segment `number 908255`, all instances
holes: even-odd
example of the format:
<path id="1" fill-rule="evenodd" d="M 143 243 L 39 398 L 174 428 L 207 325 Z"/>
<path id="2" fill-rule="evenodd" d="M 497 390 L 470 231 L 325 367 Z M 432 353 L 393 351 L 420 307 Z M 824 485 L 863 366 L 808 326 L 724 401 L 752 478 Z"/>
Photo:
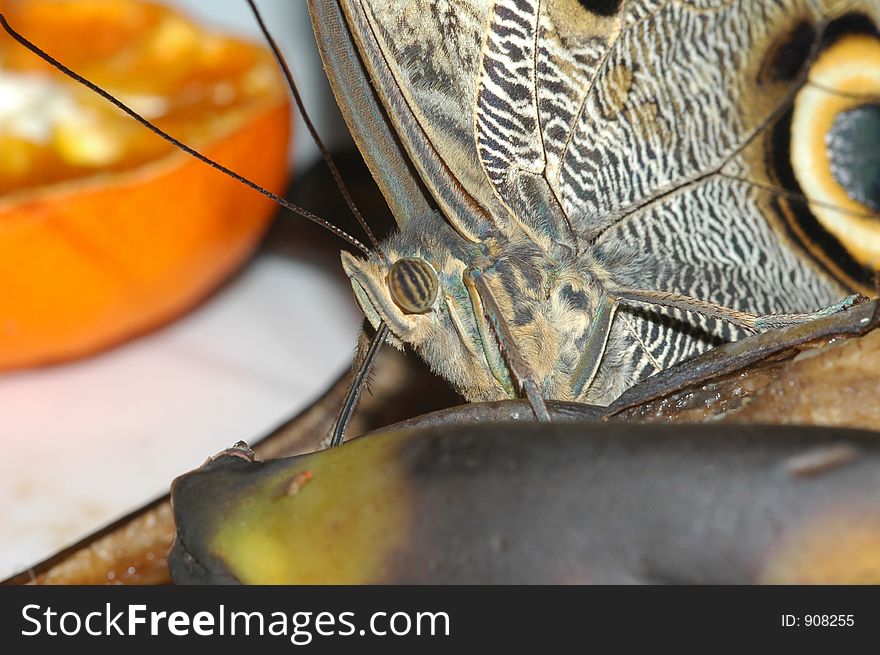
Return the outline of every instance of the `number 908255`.
<path id="1" fill-rule="evenodd" d="M 782 617 L 782 625 L 785 627 L 850 627 L 854 626 L 854 614 L 807 614 L 799 616 L 792 614 L 784 614 Z"/>

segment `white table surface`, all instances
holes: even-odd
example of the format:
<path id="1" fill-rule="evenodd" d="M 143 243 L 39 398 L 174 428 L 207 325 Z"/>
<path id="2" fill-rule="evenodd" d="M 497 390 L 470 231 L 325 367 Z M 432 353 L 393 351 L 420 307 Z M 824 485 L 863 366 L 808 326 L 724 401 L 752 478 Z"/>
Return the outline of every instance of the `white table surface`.
<path id="1" fill-rule="evenodd" d="M 163 329 L 82 362 L 0 376 L 0 500 L 0 579 L 17 572 L 166 491 L 176 475 L 200 465 L 207 457 L 241 439 L 252 442 L 306 405 L 350 364 L 360 317 L 344 279 L 325 268 L 264 251 L 235 279 L 195 311 Z"/>

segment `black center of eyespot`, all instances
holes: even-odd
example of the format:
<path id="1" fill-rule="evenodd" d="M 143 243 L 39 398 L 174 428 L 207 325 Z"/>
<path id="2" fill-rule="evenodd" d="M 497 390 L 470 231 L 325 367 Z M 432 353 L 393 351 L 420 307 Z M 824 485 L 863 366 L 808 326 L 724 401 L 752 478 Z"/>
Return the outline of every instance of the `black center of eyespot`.
<path id="1" fill-rule="evenodd" d="M 428 263 L 420 259 L 407 258 L 394 261 L 389 271 L 387 280 L 391 297 L 395 304 L 406 313 L 415 314 L 424 314 L 431 309 L 438 292 L 439 283 L 433 269 Z"/>
<path id="2" fill-rule="evenodd" d="M 607 17 L 613 16 L 620 11 L 622 0 L 579 0 L 580 5 L 585 9 L 590 12 L 597 15 Z"/>
<path id="3" fill-rule="evenodd" d="M 875 211 L 880 212 L 880 102 L 863 105 L 838 113 L 826 138 L 826 146 L 834 179 L 843 187 L 850 198 Z"/>

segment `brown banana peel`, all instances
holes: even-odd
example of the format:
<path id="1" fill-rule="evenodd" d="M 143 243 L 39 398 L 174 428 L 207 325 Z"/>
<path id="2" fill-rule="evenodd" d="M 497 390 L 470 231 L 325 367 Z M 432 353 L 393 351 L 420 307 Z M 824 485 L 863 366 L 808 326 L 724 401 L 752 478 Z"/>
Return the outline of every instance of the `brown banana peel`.
<path id="1" fill-rule="evenodd" d="M 663 583 L 700 584 L 799 583 L 880 583 L 880 438 L 867 431 L 798 426 L 678 425 L 634 425 L 577 421 L 544 425 L 522 422 L 462 424 L 386 431 L 357 439 L 338 449 L 266 462 L 254 461 L 247 450 L 228 450 L 197 471 L 176 480 L 172 498 L 178 533 L 168 562 L 176 583 L 322 584 Z"/>

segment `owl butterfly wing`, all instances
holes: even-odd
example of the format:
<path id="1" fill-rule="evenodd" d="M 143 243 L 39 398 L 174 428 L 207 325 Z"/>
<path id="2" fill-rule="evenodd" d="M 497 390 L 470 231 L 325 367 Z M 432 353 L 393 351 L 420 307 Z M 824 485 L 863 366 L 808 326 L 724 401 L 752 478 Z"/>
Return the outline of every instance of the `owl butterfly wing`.
<path id="1" fill-rule="evenodd" d="M 603 269 L 618 283 L 639 288 L 678 292 L 755 313 L 808 311 L 831 304 L 850 290 L 867 290 L 880 260 L 880 148 L 880 45 L 877 0 L 830 2 L 802 0 L 693 0 L 625 2 L 498 1 L 490 14 L 477 93 L 476 141 L 480 160 L 503 203 L 527 219 L 529 206 L 547 207 L 534 180 L 543 180 L 577 238 L 590 243 Z M 593 388 L 606 400 L 637 380 L 738 334 L 727 326 L 711 320 L 625 311 L 614 327 L 606 359 Z"/>
<path id="2" fill-rule="evenodd" d="M 762 162 L 738 157 L 792 101 L 835 15 L 863 12 L 869 17 L 878 11 L 874 1 L 778 0 L 758 4 L 747 0 L 375 0 L 338 0 L 373 82 L 418 173 L 460 233 L 475 240 L 495 228 L 509 234 L 520 227 L 536 240 L 594 239 L 624 215 L 688 183 L 736 164 L 746 165 L 744 178 L 760 182 Z"/>
<path id="3" fill-rule="evenodd" d="M 873 0 L 776 0 L 760 3 L 743 0 L 498 0 L 489 13 L 477 88 L 475 137 L 479 158 L 499 197 L 523 219 L 529 220 L 529 205 L 538 206 L 546 219 L 558 208 L 579 239 L 592 241 L 622 218 L 682 187 L 717 174 L 752 182 L 771 192 L 839 207 L 870 220 L 878 211 L 864 202 L 877 195 L 877 167 L 843 190 L 840 179 L 821 186 L 834 163 L 811 172 L 826 137 L 838 138 L 838 159 L 852 161 L 851 146 L 867 144 L 845 140 L 860 131 L 876 134 L 878 82 L 877 2 Z M 870 104 L 832 134 L 830 123 L 842 110 Z M 786 136 L 778 119 L 788 118 L 796 104 L 804 106 L 792 126 L 798 133 Z M 539 203 L 541 181 L 546 182 L 556 203 Z M 796 147 L 785 153 L 778 139 L 792 136 Z M 795 177 L 782 169 L 789 153 L 794 157 Z M 852 176 L 843 163 L 842 179 Z M 812 87 L 810 93 L 798 93 L 805 86 Z"/>
<path id="4" fill-rule="evenodd" d="M 511 10 L 527 4 L 529 19 L 538 16 L 538 3 L 483 0 L 336 0 L 343 10 L 349 28 L 372 81 L 415 168 L 447 218 L 463 237 L 476 241 L 494 232 L 511 238 L 521 232 L 548 246 L 552 240 L 577 238 L 543 172 L 545 155 L 538 125 L 536 21 L 517 26 L 516 44 L 499 44 L 504 52 L 493 52 L 491 46 L 510 32 Z M 625 16 L 607 1 L 592 4 L 604 6 L 598 12 L 583 12 L 576 0 L 553 0 L 543 3 L 565 20 L 565 33 L 577 47 L 577 52 L 563 54 L 567 88 L 585 88 L 619 32 Z M 562 97 L 543 94 L 549 106 L 547 116 L 555 116 L 562 108 L 552 103 Z M 556 129 L 565 122 L 555 118 L 551 122 Z M 509 72 L 517 77 L 513 80 L 501 79 Z M 549 25 L 543 26 L 548 35 L 553 32 Z"/>
<path id="5" fill-rule="evenodd" d="M 876 185 L 873 208 L 864 196 L 872 194 L 845 181 L 828 179 L 832 170 L 824 143 L 830 136 L 840 137 L 839 153 L 844 159 L 870 145 L 856 139 L 843 144 L 845 130 L 832 131 L 834 120 L 846 109 L 870 105 L 850 126 L 850 137 L 859 124 L 870 135 L 880 93 L 880 42 L 878 38 L 878 4 L 873 0 L 838 1 L 784 0 L 756 3 L 745 0 L 678 0 L 660 5 L 623 29 L 582 99 L 578 115 L 559 132 L 562 138 L 545 138 L 550 166 L 548 177 L 582 236 L 592 239 L 625 216 L 669 193 L 714 175 L 753 183 L 771 194 L 843 209 L 845 213 L 877 218 Z M 775 213 L 761 209 L 754 220 L 776 220 Z M 846 221 L 829 217 L 827 225 Z"/>
<path id="6" fill-rule="evenodd" d="M 850 2 L 670 3 L 622 34 L 596 81 L 561 162 L 557 179 L 565 210 L 579 218 L 582 233 L 593 236 L 598 258 L 615 263 L 619 281 L 644 288 L 677 291 L 755 313 L 803 311 L 828 305 L 851 289 L 868 291 L 880 258 L 880 158 L 875 144 L 880 137 L 880 10 L 873 0 Z M 620 358 L 634 365 L 632 375 L 636 380 L 708 347 L 707 334 L 724 339 L 738 335 L 714 321 L 699 321 L 701 337 L 669 320 L 626 312 L 617 327 L 614 341 L 628 352 Z"/>
<path id="7" fill-rule="evenodd" d="M 400 228 L 404 228 L 412 218 L 433 213 L 432 201 L 403 151 L 379 99 L 376 94 L 340 8 L 337 3 L 321 0 L 309 0 L 308 4 L 311 20 L 326 73 L 350 132 L 364 156 L 365 162 L 379 185 Z"/>
<path id="8" fill-rule="evenodd" d="M 424 183 L 447 218 L 462 236 L 475 242 L 491 234 L 507 234 L 525 227 L 522 217 L 529 213 L 512 211 L 506 205 L 505 195 L 489 182 L 483 161 L 478 157 L 475 125 L 480 88 L 483 43 L 492 17 L 493 0 L 338 0 L 360 54 L 397 134 Z M 543 184 L 541 193 L 550 198 L 548 185 Z M 536 238 L 547 240 L 538 228 Z"/>

